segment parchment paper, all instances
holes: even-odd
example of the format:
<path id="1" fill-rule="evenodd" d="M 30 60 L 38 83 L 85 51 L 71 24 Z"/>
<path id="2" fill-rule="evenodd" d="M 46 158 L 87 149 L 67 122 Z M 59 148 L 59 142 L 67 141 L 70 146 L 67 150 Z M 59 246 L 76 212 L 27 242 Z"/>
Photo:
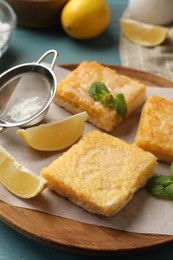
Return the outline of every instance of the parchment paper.
<path id="1" fill-rule="evenodd" d="M 0 184 L 0 200 L 15 206 L 36 210 L 62 217 L 76 220 L 81 222 L 99 225 L 116 229 L 140 233 L 149 233 L 173 235 L 173 202 L 155 198 L 148 194 L 144 188 L 136 192 L 134 196 L 127 206 L 122 209 L 119 213 L 112 217 L 104 217 L 92 214 L 80 208 L 69 201 L 65 198 L 63 198 L 54 192 L 47 189 L 43 191 L 40 195 L 32 199 L 21 199 L 14 196 L 10 193 Z M 0 134 L 0 144 L 10 153 L 15 157 L 17 161 L 37 174 L 39 174 L 41 169 L 49 164 L 54 159 L 61 155 L 65 151 L 59 152 L 41 152 L 34 150 L 26 145 L 16 134 L 17 127 L 6 130 Z M 140 109 L 139 109 L 123 123 L 118 127 L 111 134 L 123 139 L 129 143 L 133 142 L 137 127 L 140 114 Z M 69 116 L 71 114 L 53 103 L 45 119 L 45 122 L 56 120 Z M 147 90 L 147 96 L 154 94 L 170 99 L 173 99 L 173 90 L 156 87 L 149 87 Z M 155 174 L 167 174 L 169 170 L 169 165 L 160 162 L 155 169 Z M 59 81 L 69 72 L 61 68 L 55 68 L 55 73 Z M 96 128 L 88 123 L 86 124 L 85 132 Z"/>

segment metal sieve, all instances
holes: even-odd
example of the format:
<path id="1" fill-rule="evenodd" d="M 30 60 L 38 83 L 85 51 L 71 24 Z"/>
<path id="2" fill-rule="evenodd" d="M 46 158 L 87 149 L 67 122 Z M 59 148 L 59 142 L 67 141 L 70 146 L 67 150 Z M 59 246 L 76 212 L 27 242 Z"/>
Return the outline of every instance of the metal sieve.
<path id="1" fill-rule="evenodd" d="M 8 70 L 0 75 L 0 132 L 7 128 L 12 127 L 18 126 L 27 127 L 34 125 L 38 123 L 43 119 L 46 114 L 51 103 L 55 95 L 57 82 L 53 70 L 58 54 L 55 50 L 49 50 L 41 56 L 37 62 L 30 63 L 26 63 L 12 68 Z M 49 54 L 53 54 L 53 58 L 50 67 L 40 62 L 42 62 Z"/>

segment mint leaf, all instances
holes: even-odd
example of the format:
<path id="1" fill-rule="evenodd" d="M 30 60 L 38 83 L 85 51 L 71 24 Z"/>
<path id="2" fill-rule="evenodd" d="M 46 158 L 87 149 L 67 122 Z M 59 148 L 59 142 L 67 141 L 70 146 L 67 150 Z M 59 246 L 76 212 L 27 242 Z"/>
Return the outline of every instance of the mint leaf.
<path id="1" fill-rule="evenodd" d="M 154 196 L 171 200 L 173 200 L 173 162 L 170 167 L 169 175 L 167 176 L 162 175 L 158 176 L 155 176 L 148 180 L 147 185 L 146 183 L 146 188 L 149 193 Z"/>
<path id="2" fill-rule="evenodd" d="M 158 175 L 160 176 L 155 176 L 150 179 L 149 180 L 147 183 L 148 186 L 159 185 L 167 186 L 168 185 L 173 183 L 173 181 L 172 181 L 170 176 Z"/>
<path id="3" fill-rule="evenodd" d="M 170 176 L 173 181 L 173 161 L 170 167 Z"/>
<path id="4" fill-rule="evenodd" d="M 108 89 L 107 88 L 104 83 L 98 82 L 94 82 L 89 89 L 88 92 L 90 95 L 91 96 L 93 97 L 94 101 L 100 101 L 104 98 L 106 97 L 104 96 L 110 93 Z"/>
<path id="5" fill-rule="evenodd" d="M 88 91 L 89 95 L 95 100 L 93 101 L 97 101 L 101 102 L 104 107 L 110 107 L 114 109 L 122 119 L 124 119 L 127 113 L 127 106 L 125 98 L 123 94 L 121 93 L 119 93 L 113 96 L 103 82 L 93 82 L 91 86 Z"/>
<path id="6" fill-rule="evenodd" d="M 159 184 L 157 185 L 147 185 L 146 187 L 148 192 L 152 195 L 158 197 L 167 199 L 169 198 L 166 191 L 165 187 Z"/>
<path id="7" fill-rule="evenodd" d="M 115 100 L 114 107 L 115 105 L 115 109 L 120 116 L 124 119 L 127 113 L 127 105 L 123 94 L 121 93 L 119 93 L 114 96 Z"/>
<path id="8" fill-rule="evenodd" d="M 166 185 L 165 189 L 167 196 L 170 200 L 173 200 L 173 184 L 171 184 L 167 186 Z"/>

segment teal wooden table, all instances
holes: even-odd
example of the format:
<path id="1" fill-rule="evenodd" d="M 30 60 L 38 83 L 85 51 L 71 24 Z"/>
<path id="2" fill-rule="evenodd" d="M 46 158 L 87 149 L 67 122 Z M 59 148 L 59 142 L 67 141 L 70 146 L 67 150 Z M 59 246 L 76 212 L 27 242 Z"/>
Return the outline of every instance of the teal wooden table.
<path id="1" fill-rule="evenodd" d="M 100 36 L 94 39 L 87 41 L 78 41 L 70 38 L 59 28 L 36 30 L 17 27 L 12 39 L 9 50 L 5 54 L 0 60 L 0 73 L 11 67 L 18 64 L 35 61 L 46 51 L 49 49 L 56 49 L 59 53 L 58 64 L 81 62 L 83 60 L 94 60 L 105 63 L 117 65 L 121 64 L 118 47 L 119 39 L 119 28 L 118 19 L 122 14 L 127 5 L 127 0 L 107 0 L 107 1 L 111 8 L 111 22 L 107 30 Z M 4 223 L 0 221 L 0 260 L 35 260 L 58 259 L 75 260 L 96 259 L 100 259 L 101 257 L 90 256 L 86 255 L 80 255 L 73 253 L 65 252 L 37 242 L 17 232 L 9 227 Z M 159 260 L 163 259 L 173 260 L 173 243 L 163 245 L 150 250 L 133 255 L 120 256 L 114 257 L 115 259 L 130 260 L 156 259 Z"/>

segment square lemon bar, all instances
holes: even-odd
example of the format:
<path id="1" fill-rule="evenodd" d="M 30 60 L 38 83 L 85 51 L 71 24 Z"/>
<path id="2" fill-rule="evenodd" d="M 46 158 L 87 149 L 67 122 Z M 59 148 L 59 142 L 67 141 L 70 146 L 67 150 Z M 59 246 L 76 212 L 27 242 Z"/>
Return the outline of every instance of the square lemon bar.
<path id="1" fill-rule="evenodd" d="M 96 62 L 83 61 L 77 68 L 68 75 L 60 82 L 58 83 L 55 98 L 55 102 L 69 111 L 73 114 L 84 111 L 88 113 L 89 118 L 88 119 L 91 123 L 99 128 L 104 130 L 108 132 L 113 130 L 118 124 L 122 122 L 122 118 L 118 114 L 113 108 L 105 107 L 99 102 L 94 101 L 92 97 L 89 95 L 88 90 L 93 82 L 99 82 L 104 83 L 109 90 L 112 94 L 123 93 L 126 101 L 128 111 L 127 116 L 133 113 L 146 99 L 146 86 L 143 84 L 126 76 L 120 75 L 114 70 L 106 66 L 104 66 Z"/>
<path id="2" fill-rule="evenodd" d="M 170 101 L 158 96 L 150 96 L 147 100 L 143 108 L 137 132 L 135 139 L 135 144 L 145 150 L 152 152 L 158 159 L 158 160 L 170 163 L 173 161 L 173 101 Z"/>
<path id="3" fill-rule="evenodd" d="M 133 144 L 128 144 L 122 140 L 105 133 L 93 129 L 83 136 L 80 141 L 73 146 L 61 156 L 52 162 L 49 166 L 42 169 L 41 174 L 48 182 L 48 187 L 77 205 L 90 212 L 106 216 L 110 216 L 116 213 L 128 203 L 138 189 L 145 185 L 146 181 L 153 175 L 152 171 L 156 164 L 156 157 L 149 152 L 145 151 Z"/>

